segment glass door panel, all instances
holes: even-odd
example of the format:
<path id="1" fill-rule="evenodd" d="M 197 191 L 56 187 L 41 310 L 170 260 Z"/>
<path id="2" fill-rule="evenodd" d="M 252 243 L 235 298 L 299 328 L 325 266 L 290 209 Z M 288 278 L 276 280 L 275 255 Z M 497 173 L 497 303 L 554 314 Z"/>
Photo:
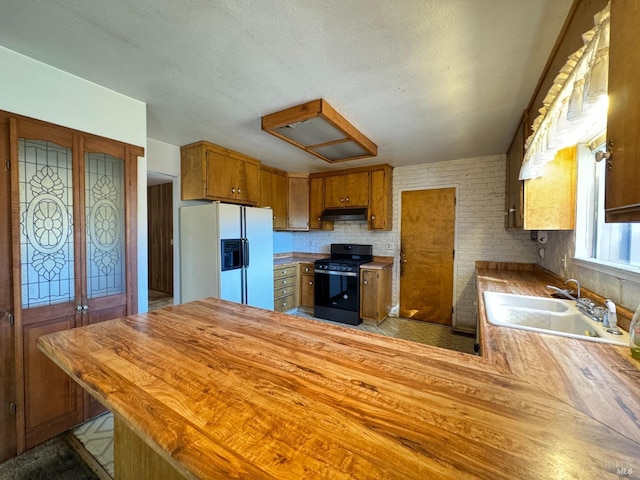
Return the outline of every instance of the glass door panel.
<path id="1" fill-rule="evenodd" d="M 122 159 L 104 153 L 86 152 L 85 157 L 85 201 L 86 223 L 86 252 L 87 298 L 90 299 L 126 293 L 125 220 L 124 163 Z"/>
<path id="2" fill-rule="evenodd" d="M 75 296 L 73 217 L 72 149 L 42 140 L 33 140 L 20 138 L 18 143 L 19 179 L 21 273 L 22 308 L 26 309 L 74 301 Z"/>

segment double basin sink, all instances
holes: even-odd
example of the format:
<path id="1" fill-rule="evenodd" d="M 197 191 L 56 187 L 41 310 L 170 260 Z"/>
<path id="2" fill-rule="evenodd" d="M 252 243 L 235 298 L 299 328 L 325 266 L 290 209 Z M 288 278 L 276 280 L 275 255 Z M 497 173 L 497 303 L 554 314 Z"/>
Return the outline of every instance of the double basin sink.
<path id="1" fill-rule="evenodd" d="M 615 344 L 625 346 L 629 344 L 629 338 L 626 332 L 619 330 L 621 335 L 611 334 L 603 324 L 588 317 L 577 308 L 575 301 L 541 297 L 528 296 L 485 291 L 483 295 L 487 317 L 490 324 L 500 326 L 587 340 L 595 342 Z"/>

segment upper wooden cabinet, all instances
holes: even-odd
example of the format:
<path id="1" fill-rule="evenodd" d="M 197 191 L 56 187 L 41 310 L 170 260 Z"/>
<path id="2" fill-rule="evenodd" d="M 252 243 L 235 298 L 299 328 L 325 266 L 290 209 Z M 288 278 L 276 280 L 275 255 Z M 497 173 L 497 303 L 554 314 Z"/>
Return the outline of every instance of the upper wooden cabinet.
<path id="1" fill-rule="evenodd" d="M 523 229 L 523 224 L 524 181 L 519 180 L 519 174 L 522 164 L 524 156 L 524 150 L 525 134 L 527 122 L 527 116 L 525 111 L 525 114 L 507 154 L 506 177 L 505 204 L 505 228 L 509 230 L 514 229 Z"/>
<path id="2" fill-rule="evenodd" d="M 574 146 L 559 151 L 553 160 L 545 165 L 545 175 L 542 177 L 524 181 L 524 230 L 571 230 L 575 228 L 576 193 L 576 180 L 577 166 L 576 147 Z"/>
<path id="3" fill-rule="evenodd" d="M 288 221 L 287 207 L 288 199 L 288 181 L 286 172 L 265 165 L 261 165 L 260 176 L 260 200 L 258 206 L 263 207 L 270 207 L 273 211 L 273 229 L 276 231 L 283 231 L 287 229 Z"/>
<path id="4" fill-rule="evenodd" d="M 392 171 L 391 167 L 384 164 L 381 168 L 370 171 L 370 196 L 369 219 L 369 229 L 374 230 L 391 230 L 392 214 Z"/>
<path id="5" fill-rule="evenodd" d="M 242 154 L 207 142 L 203 141 L 181 147 L 181 188 L 182 200 L 215 200 L 246 205 L 257 205 L 260 200 L 260 161 Z"/>
<path id="6" fill-rule="evenodd" d="M 287 230 L 292 231 L 309 231 L 309 176 L 306 174 L 288 174 L 288 215 Z"/>
<path id="7" fill-rule="evenodd" d="M 608 94 L 609 104 L 607 127 L 608 147 L 611 151 L 611 157 L 607 161 L 605 200 L 605 216 L 607 222 L 640 222 L 640 162 L 638 158 L 640 154 L 640 82 L 640 46 L 638 42 L 638 25 L 640 21 L 640 3 L 635 0 L 612 0 L 611 5 Z"/>
<path id="8" fill-rule="evenodd" d="M 310 174 L 310 229 L 333 229 L 333 222 L 326 222 L 321 220 L 321 216 L 324 209 L 346 208 L 368 208 L 367 222 L 370 230 L 392 230 L 392 167 L 386 164 L 329 172 Z"/>
<path id="9" fill-rule="evenodd" d="M 324 202 L 325 208 L 358 207 L 367 207 L 369 202 L 369 172 L 364 172 L 352 173 L 329 176 L 325 178 Z"/>
<path id="10" fill-rule="evenodd" d="M 311 175 L 309 179 L 309 200 L 310 204 L 309 209 L 309 229 L 333 230 L 334 226 L 334 222 L 330 221 L 322 220 L 321 216 L 324 209 L 324 177 L 319 177 Z"/>

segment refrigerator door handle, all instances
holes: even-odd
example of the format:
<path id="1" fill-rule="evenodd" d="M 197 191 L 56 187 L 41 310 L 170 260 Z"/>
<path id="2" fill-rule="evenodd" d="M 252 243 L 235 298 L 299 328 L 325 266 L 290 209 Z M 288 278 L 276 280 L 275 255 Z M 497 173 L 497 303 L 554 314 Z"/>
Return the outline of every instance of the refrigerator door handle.
<path id="1" fill-rule="evenodd" d="M 249 249 L 249 240 L 245 238 L 244 240 L 243 238 L 243 266 L 245 267 L 249 267 L 250 262 Z"/>

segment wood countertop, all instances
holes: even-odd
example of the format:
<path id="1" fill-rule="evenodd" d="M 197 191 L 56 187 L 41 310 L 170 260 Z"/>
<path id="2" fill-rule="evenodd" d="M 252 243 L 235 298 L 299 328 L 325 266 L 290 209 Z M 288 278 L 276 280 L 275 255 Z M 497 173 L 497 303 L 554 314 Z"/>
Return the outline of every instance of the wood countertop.
<path id="1" fill-rule="evenodd" d="M 545 287 L 549 284 L 561 285 L 553 274 L 536 267 L 523 270 L 498 268 L 477 268 L 478 304 L 479 317 L 478 322 L 482 355 L 501 372 L 515 376 L 561 400 L 636 442 L 640 443 L 640 362 L 632 358 L 628 347 L 600 343 L 491 325 L 487 321 L 482 293 L 487 290 L 508 293 L 549 297 L 549 291 Z M 634 459 L 640 459 L 640 445 L 638 445 Z M 636 470 L 640 469 L 640 460 L 637 460 Z"/>
<path id="2" fill-rule="evenodd" d="M 38 347 L 185 476 L 195 478 L 254 478 L 285 479 L 317 478 L 410 479 L 463 478 L 501 479 L 615 478 L 615 462 L 638 458 L 639 444 L 565 401 L 562 396 L 509 371 L 507 360 L 492 360 L 218 300 L 208 299 L 39 337 Z"/>

